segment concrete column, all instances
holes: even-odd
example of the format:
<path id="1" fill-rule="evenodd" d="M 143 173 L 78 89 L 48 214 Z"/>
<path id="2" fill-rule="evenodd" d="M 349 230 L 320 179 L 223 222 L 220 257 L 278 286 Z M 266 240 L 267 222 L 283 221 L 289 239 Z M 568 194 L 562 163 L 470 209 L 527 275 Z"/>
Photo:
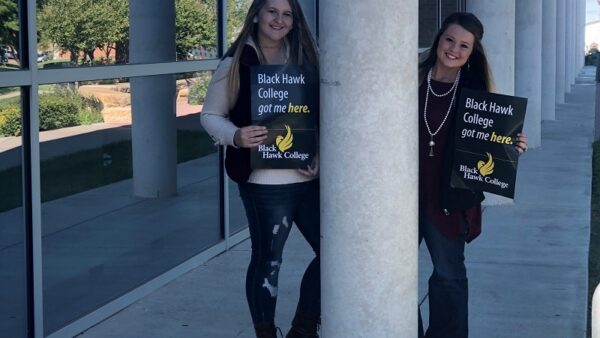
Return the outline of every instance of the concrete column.
<path id="1" fill-rule="evenodd" d="M 484 26 L 484 36 L 482 42 L 486 52 L 492 73 L 492 77 L 494 82 L 495 92 L 507 95 L 514 95 L 515 89 L 515 0 L 492 1 L 480 0 L 469 0 L 467 3 L 467 11 L 471 12 L 478 17 Z M 513 200 L 500 196 L 486 193 L 485 205 L 493 205 L 510 204 Z"/>
<path id="2" fill-rule="evenodd" d="M 175 195 L 177 191 L 176 155 L 175 92 L 175 79 L 173 75 L 161 75 L 156 76 L 131 79 L 132 111 L 132 139 L 134 195 L 151 198 Z M 175 61 L 175 10 L 173 1 L 154 1 L 150 7 L 146 0 L 130 0 L 130 63 L 143 63 Z"/>
<path id="3" fill-rule="evenodd" d="M 574 52 L 573 17 L 573 1 L 567 0 L 565 8 L 565 64 L 565 93 L 571 93 L 571 86 L 573 83 L 573 76 L 574 68 L 573 64 L 574 60 Z"/>
<path id="4" fill-rule="evenodd" d="M 555 53 L 557 45 L 556 32 L 557 21 L 556 0 L 545 0 L 543 3 L 542 28 L 542 57 L 541 61 L 542 67 L 542 100 L 541 111 L 543 120 L 555 120 L 556 83 L 556 70 L 557 66 L 556 62 L 557 58 Z"/>
<path id="5" fill-rule="evenodd" d="M 592 338 L 600 338 L 600 287 L 596 285 L 593 295 L 592 304 L 592 308 L 591 321 L 592 319 L 591 330 L 592 330 L 591 335 Z M 592 287 L 594 286 L 589 286 Z"/>
<path id="6" fill-rule="evenodd" d="M 566 45 L 565 41 L 566 33 L 566 18 L 565 16 L 566 0 L 556 0 L 557 13 L 556 30 L 556 76 L 555 80 L 556 86 L 556 103 L 561 104 L 565 102 L 566 82 L 565 83 L 566 74 L 565 76 L 566 68 Z"/>
<path id="7" fill-rule="evenodd" d="M 578 14 L 578 4 L 579 0 L 574 0 L 572 3 L 573 30 L 573 63 L 572 67 L 573 67 L 572 81 L 573 85 L 577 76 L 580 70 L 579 65 L 578 59 L 582 53 L 579 50 L 579 43 Z"/>
<path id="8" fill-rule="evenodd" d="M 484 0 L 469 0 L 467 3 L 467 10 L 477 16 L 483 24 L 485 33 L 482 41 L 488 57 L 492 71 L 493 78 L 495 86 L 495 92 L 507 95 L 514 95 L 515 91 L 515 61 L 513 56 L 515 55 L 515 0 L 490 1 Z"/>
<path id="9" fill-rule="evenodd" d="M 585 0 L 578 0 L 578 47 L 579 55 L 578 68 L 579 72 L 583 67 L 585 63 L 585 18 L 586 4 Z"/>
<path id="10" fill-rule="evenodd" d="M 418 34 L 418 1 L 381 0 L 376 2 L 362 1 L 330 0 L 320 2 L 320 32 L 321 62 L 321 200 L 322 240 L 321 250 L 322 282 L 322 337 L 417 337 L 418 195 L 418 94 L 417 90 Z M 394 53 L 381 53 L 385 49 Z"/>
<path id="11" fill-rule="evenodd" d="M 528 134 L 529 148 L 535 148 L 541 146 L 541 110 L 542 52 L 542 0 L 529 0 L 527 1 L 517 1 L 516 6 L 516 49 L 515 62 L 516 66 L 515 77 L 515 95 L 528 98 L 527 110 L 524 127 L 524 131 Z"/>

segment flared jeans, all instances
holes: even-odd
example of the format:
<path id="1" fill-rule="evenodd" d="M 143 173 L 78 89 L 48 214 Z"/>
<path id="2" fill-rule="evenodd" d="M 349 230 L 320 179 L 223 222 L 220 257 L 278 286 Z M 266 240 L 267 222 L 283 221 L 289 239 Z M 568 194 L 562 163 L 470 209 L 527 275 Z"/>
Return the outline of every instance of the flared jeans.
<path id="1" fill-rule="evenodd" d="M 463 224 L 464 232 L 456 238 L 450 239 L 443 235 L 431 221 L 421 215 L 419 219 L 419 244 L 424 238 L 433 264 L 433 272 L 428 282 L 429 316 L 429 327 L 424 333 L 419 310 L 419 337 L 434 338 L 468 338 L 468 283 L 464 257 L 465 237 L 468 229 L 466 223 Z"/>
<path id="2" fill-rule="evenodd" d="M 268 185 L 248 183 L 239 184 L 239 190 L 248 218 L 252 249 L 251 259 L 248 268 L 246 282 L 246 296 L 254 324 L 262 322 L 274 322 L 275 311 L 278 292 L 278 283 L 279 272 L 282 262 L 282 253 L 293 223 L 297 225 L 299 230 L 315 253 L 315 256 L 306 269 L 300 287 L 300 295 L 297 307 L 297 312 L 316 317 L 320 317 L 320 272 L 319 257 L 320 235 L 319 206 L 319 183 L 317 179 L 307 182 L 279 185 Z"/>

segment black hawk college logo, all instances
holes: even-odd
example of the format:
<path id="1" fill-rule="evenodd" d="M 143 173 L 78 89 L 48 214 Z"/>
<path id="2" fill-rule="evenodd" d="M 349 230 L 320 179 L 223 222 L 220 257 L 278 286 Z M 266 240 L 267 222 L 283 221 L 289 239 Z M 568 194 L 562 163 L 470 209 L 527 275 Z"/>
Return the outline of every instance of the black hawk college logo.
<path id="1" fill-rule="evenodd" d="M 291 129 L 288 125 L 284 125 L 284 126 L 286 130 L 286 134 L 285 136 L 279 135 L 276 137 L 276 145 L 279 151 L 283 153 L 291 148 L 293 144 L 293 135 L 291 131 Z"/>
<path id="2" fill-rule="evenodd" d="M 493 173 L 494 171 L 494 164 L 492 156 L 489 152 L 486 152 L 488 159 L 486 163 L 482 160 L 478 161 L 477 166 L 479 173 L 484 177 L 489 175 Z"/>

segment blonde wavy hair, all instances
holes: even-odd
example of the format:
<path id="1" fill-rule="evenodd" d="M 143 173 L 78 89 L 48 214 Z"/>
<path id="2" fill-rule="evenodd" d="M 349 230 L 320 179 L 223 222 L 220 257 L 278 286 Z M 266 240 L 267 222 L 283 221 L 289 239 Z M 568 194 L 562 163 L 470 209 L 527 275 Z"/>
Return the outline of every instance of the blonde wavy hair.
<path id="1" fill-rule="evenodd" d="M 289 48 L 290 63 L 301 66 L 306 62 L 311 65 L 318 67 L 318 50 L 300 5 L 297 0 L 287 0 L 292 11 L 293 23 L 292 28 L 286 37 Z M 229 97 L 236 97 L 239 86 L 239 75 L 240 59 L 246 42 L 252 39 L 257 42 L 258 26 L 254 21 L 254 17 L 258 17 L 260 11 L 266 4 L 268 0 L 254 0 L 251 5 L 245 18 L 243 26 L 240 33 L 223 57 L 232 57 L 232 62 L 228 76 L 228 83 Z M 261 50 L 257 47 L 257 52 L 259 55 L 259 60 L 264 60 Z"/>

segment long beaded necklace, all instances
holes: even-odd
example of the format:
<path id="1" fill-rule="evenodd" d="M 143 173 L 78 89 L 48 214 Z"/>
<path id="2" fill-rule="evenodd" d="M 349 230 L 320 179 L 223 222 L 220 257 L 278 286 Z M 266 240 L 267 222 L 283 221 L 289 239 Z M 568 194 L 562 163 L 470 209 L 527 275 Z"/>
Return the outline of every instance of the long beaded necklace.
<path id="1" fill-rule="evenodd" d="M 452 86 L 446 93 L 440 94 L 434 92 L 431 86 L 431 78 L 432 70 L 430 69 L 427 76 L 427 91 L 425 99 L 424 110 L 424 120 L 426 128 L 430 136 L 429 147 L 430 145 L 429 157 L 434 157 L 434 153 L 433 148 L 435 144 L 433 137 L 438 134 L 448 117 L 452 108 L 455 98 L 456 91 L 460 77 L 460 68 Z M 433 133 L 427 120 L 427 111 L 429 96 L 430 91 L 435 97 L 443 97 L 449 95 L 452 91 L 452 98 L 445 116 L 438 128 Z"/>

